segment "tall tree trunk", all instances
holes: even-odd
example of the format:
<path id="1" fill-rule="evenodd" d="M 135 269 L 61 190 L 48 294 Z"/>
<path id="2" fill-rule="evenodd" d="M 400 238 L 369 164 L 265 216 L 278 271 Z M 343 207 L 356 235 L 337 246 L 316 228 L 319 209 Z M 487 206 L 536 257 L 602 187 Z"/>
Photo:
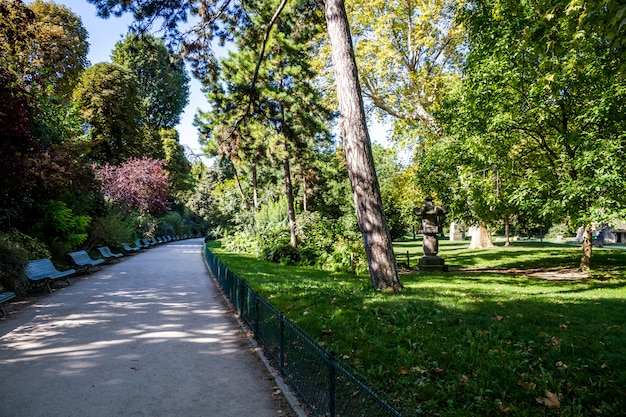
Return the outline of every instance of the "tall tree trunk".
<path id="1" fill-rule="evenodd" d="M 367 128 L 363 103 L 348 21 L 343 0 L 325 0 L 325 14 L 333 64 L 341 119 L 340 123 L 347 168 L 352 188 L 358 222 L 363 238 L 372 285 L 377 289 L 392 289 L 399 292 L 403 287 L 399 277 L 391 240 L 383 210 L 379 186 L 374 166 L 370 140 Z"/>
<path id="2" fill-rule="evenodd" d="M 591 224 L 587 224 L 584 228 L 583 236 L 582 241 L 582 250 L 580 264 L 579 269 L 581 272 L 585 272 L 589 270 L 591 265 L 592 249 L 593 245 L 592 238 L 592 231 Z"/>
<path id="3" fill-rule="evenodd" d="M 307 188 L 306 171 L 304 171 L 302 175 L 303 198 L 303 210 L 304 212 L 308 211 L 308 203 Z"/>
<path id="4" fill-rule="evenodd" d="M 510 225 L 508 215 L 505 220 L 505 247 L 509 247 L 511 245 L 510 240 Z"/>
<path id="5" fill-rule="evenodd" d="M 231 160 L 231 164 L 233 171 L 233 175 L 236 181 L 237 187 L 240 195 L 244 203 L 246 209 L 249 209 L 250 207 L 248 199 L 246 197 L 241 184 L 239 177 L 238 172 L 235 166 Z"/>
<path id="6" fill-rule="evenodd" d="M 252 164 L 252 176 L 253 194 L 253 198 L 254 210 L 256 213 L 259 209 L 258 190 L 258 186 L 257 171 L 256 164 Z"/>
<path id="7" fill-rule="evenodd" d="M 285 144 L 285 154 L 283 157 L 283 164 L 285 187 L 285 194 L 287 199 L 288 209 L 288 215 L 290 230 L 290 245 L 295 248 L 297 246 L 296 229 L 296 224 L 294 203 L 293 190 L 291 179 L 290 170 L 290 165 L 287 152 L 287 148 Z"/>
<path id="8" fill-rule="evenodd" d="M 470 244 L 469 249 L 487 249 L 496 247 L 492 243 L 490 234 L 487 229 L 484 225 L 480 224 L 477 226 L 472 228 L 472 238 Z"/>

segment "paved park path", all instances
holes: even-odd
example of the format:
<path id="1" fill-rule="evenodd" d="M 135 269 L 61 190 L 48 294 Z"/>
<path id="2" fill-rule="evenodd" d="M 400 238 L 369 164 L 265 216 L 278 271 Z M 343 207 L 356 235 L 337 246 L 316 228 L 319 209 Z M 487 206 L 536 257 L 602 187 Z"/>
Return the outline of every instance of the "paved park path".
<path id="1" fill-rule="evenodd" d="M 53 295 L 42 295 L 16 309 L 9 306 L 9 317 L 0 320 L 0 417 L 62 416 L 67 417 L 155 416 L 273 417 L 294 415 L 276 387 L 276 383 L 251 347 L 208 273 L 201 254 L 202 238 L 168 243 L 122 259 L 119 263 L 105 266 L 99 271 L 73 278 L 71 287 L 59 282 Z"/>

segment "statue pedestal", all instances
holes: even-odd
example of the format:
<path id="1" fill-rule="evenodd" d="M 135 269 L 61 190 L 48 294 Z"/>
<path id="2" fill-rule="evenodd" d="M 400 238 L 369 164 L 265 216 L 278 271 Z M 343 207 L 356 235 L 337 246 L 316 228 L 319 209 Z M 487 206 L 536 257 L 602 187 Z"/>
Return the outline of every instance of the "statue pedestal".
<path id="1" fill-rule="evenodd" d="M 426 255 L 419 258 L 418 269 L 421 271 L 434 271 L 447 272 L 449 267 L 445 265 L 445 260 L 435 255 Z"/>

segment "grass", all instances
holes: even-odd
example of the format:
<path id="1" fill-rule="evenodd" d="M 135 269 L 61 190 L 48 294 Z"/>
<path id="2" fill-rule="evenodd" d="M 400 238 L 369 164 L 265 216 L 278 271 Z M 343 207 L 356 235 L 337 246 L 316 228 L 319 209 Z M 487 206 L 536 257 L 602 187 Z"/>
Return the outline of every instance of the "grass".
<path id="1" fill-rule="evenodd" d="M 215 242 L 211 249 L 234 272 L 327 348 L 331 350 L 393 399 L 393 405 L 407 415 L 476 416 L 555 416 L 626 415 L 626 274 L 622 271 L 626 261 L 626 249 L 595 249 L 593 256 L 595 268 L 591 278 L 571 281 L 537 279 L 519 270 L 533 268 L 571 268 L 578 264 L 581 249 L 569 245 L 533 242 L 515 242 L 513 247 L 482 251 L 469 251 L 466 242 L 440 242 L 440 254 L 452 268 L 450 273 L 406 273 L 401 276 L 405 289 L 402 293 L 374 292 L 368 277 L 271 264 L 243 255 L 224 252 Z M 413 267 L 421 253 L 421 241 L 410 241 L 395 244 L 398 261 L 405 261 L 408 250 Z M 490 271 L 464 272 L 460 268 L 484 268 Z"/>

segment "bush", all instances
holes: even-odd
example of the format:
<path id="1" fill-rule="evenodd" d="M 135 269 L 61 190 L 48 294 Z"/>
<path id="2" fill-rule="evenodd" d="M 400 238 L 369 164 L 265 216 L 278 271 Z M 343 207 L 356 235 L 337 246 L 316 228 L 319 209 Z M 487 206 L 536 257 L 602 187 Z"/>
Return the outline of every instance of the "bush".
<path id="1" fill-rule="evenodd" d="M 156 233 L 157 236 L 165 236 L 169 235 L 173 237 L 174 236 L 183 234 L 183 217 L 177 212 L 169 212 L 168 214 L 158 219 Z"/>
<path id="2" fill-rule="evenodd" d="M 545 236 L 546 239 L 557 239 L 559 236 L 564 238 L 570 236 L 572 234 L 569 228 L 566 224 L 556 224 L 551 227 Z"/>
<path id="3" fill-rule="evenodd" d="M 85 245 L 88 250 L 97 245 L 105 245 L 110 247 L 119 249 L 122 242 L 131 242 L 134 238 L 136 234 L 131 220 L 123 213 L 117 212 L 100 218 L 96 218 L 93 222 L 89 232 L 89 237 Z"/>
<path id="4" fill-rule="evenodd" d="M 89 216 L 76 215 L 64 202 L 52 200 L 43 206 L 43 216 L 35 225 L 33 229 L 33 234 L 43 241 L 47 243 L 54 256 L 60 258 L 77 246 L 84 242 L 88 238 L 87 229 L 91 220 Z"/>
<path id="5" fill-rule="evenodd" d="M 256 255 L 259 251 L 259 245 L 255 236 L 248 232 L 244 231 L 236 231 L 233 233 L 231 233 L 225 236 L 223 240 L 223 245 L 226 250 L 234 252 L 246 253 Z"/>
<path id="6" fill-rule="evenodd" d="M 4 290 L 12 291 L 21 294 L 25 294 L 30 286 L 25 272 L 25 267 L 29 259 L 49 258 L 50 254 L 42 243 L 31 237 L 14 230 L 7 234 L 0 232 L 0 287 Z"/>

